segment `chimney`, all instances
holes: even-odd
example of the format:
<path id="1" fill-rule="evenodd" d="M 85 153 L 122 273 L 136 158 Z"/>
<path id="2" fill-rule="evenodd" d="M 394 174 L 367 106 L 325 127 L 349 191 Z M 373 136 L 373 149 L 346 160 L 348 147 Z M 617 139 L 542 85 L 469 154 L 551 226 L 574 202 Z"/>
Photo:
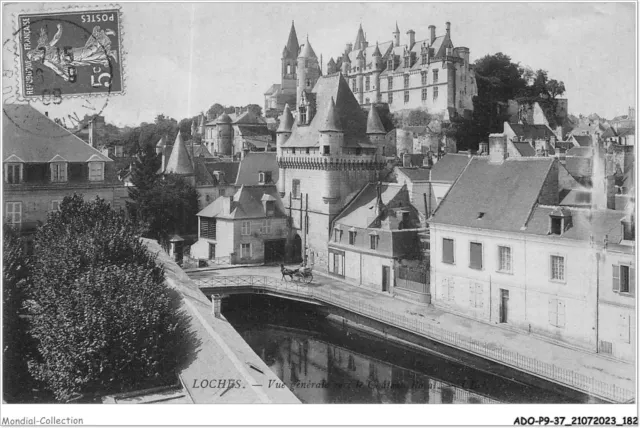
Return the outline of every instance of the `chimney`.
<path id="1" fill-rule="evenodd" d="M 403 167 L 407 168 L 412 166 L 411 161 L 411 154 L 409 153 L 404 153 L 403 156 Z"/>
<path id="2" fill-rule="evenodd" d="M 408 40 L 408 48 L 410 51 L 413 47 L 415 43 L 415 31 L 411 29 L 408 32 L 407 30 Z"/>
<path id="3" fill-rule="evenodd" d="M 446 22 L 446 31 L 447 35 L 451 36 L 450 35 L 451 22 L 450 24 L 450 22 Z"/>
<path id="4" fill-rule="evenodd" d="M 507 147 L 507 136 L 504 134 L 490 134 L 489 139 L 489 162 L 495 164 L 499 164 L 503 163 L 508 156 Z"/>
<path id="5" fill-rule="evenodd" d="M 428 27 L 430 31 L 430 45 L 434 43 L 436 36 L 436 28 L 433 24 Z"/>
<path id="6" fill-rule="evenodd" d="M 351 43 L 347 43 L 346 46 L 345 51 L 347 54 L 351 52 L 353 49 L 353 44 Z"/>

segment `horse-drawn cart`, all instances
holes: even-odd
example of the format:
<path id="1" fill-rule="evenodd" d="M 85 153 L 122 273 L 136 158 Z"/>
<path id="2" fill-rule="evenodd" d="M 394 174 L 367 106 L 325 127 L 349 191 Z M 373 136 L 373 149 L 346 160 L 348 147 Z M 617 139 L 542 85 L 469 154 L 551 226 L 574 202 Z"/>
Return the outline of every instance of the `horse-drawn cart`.
<path id="1" fill-rule="evenodd" d="M 296 269 L 291 269 L 285 268 L 283 264 L 281 264 L 281 271 L 283 280 L 287 281 L 288 276 L 290 281 L 302 282 L 308 284 L 313 280 L 312 268 L 308 267 L 303 267 Z"/>

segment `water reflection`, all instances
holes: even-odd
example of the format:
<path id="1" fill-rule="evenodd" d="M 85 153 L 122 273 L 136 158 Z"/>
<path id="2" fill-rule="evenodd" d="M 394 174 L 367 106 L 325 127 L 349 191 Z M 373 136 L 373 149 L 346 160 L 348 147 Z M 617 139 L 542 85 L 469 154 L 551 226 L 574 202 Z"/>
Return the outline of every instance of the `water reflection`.
<path id="1" fill-rule="evenodd" d="M 498 401 L 410 370 L 404 369 L 327 342 L 323 340 L 288 329 L 274 326 L 239 330 L 249 345 L 256 351 L 272 370 L 294 393 L 302 402 L 310 403 L 497 403 Z"/>

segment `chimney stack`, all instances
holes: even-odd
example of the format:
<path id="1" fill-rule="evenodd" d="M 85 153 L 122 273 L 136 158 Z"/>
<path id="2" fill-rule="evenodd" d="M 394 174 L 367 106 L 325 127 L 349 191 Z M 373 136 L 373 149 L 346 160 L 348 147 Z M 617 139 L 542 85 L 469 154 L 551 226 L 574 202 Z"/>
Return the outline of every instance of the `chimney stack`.
<path id="1" fill-rule="evenodd" d="M 411 29 L 408 32 L 407 30 L 408 40 L 408 48 L 410 51 L 413 47 L 415 43 L 415 31 Z"/>
<path id="2" fill-rule="evenodd" d="M 407 168 L 412 166 L 411 163 L 411 154 L 409 153 L 404 153 L 402 158 L 403 160 L 403 167 Z"/>
<path id="3" fill-rule="evenodd" d="M 345 51 L 347 54 L 351 52 L 353 49 L 353 44 L 351 43 L 347 43 L 346 46 Z"/>
<path id="4" fill-rule="evenodd" d="M 489 162 L 495 164 L 499 164 L 503 163 L 508 156 L 507 147 L 507 136 L 504 134 L 490 134 L 489 139 Z"/>
<path id="5" fill-rule="evenodd" d="M 450 34 L 451 23 L 450 22 L 446 22 L 446 31 L 447 35 L 451 35 Z"/>
<path id="6" fill-rule="evenodd" d="M 436 36 L 436 28 L 433 24 L 428 27 L 430 31 L 430 45 L 434 43 Z"/>

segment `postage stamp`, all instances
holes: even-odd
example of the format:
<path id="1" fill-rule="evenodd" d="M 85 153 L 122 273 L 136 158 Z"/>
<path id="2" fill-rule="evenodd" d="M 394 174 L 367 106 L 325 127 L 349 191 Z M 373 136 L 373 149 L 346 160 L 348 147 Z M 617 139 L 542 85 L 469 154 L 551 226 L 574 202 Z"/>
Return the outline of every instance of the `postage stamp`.
<path id="1" fill-rule="evenodd" d="M 122 93 L 124 89 L 121 48 L 120 12 L 119 8 L 107 8 L 98 10 L 86 8 L 52 13 L 22 13 L 18 15 L 20 91 L 20 95 L 28 100 L 35 98 L 49 98 L 55 103 L 60 103 L 63 97 L 72 96 L 105 95 Z"/>

